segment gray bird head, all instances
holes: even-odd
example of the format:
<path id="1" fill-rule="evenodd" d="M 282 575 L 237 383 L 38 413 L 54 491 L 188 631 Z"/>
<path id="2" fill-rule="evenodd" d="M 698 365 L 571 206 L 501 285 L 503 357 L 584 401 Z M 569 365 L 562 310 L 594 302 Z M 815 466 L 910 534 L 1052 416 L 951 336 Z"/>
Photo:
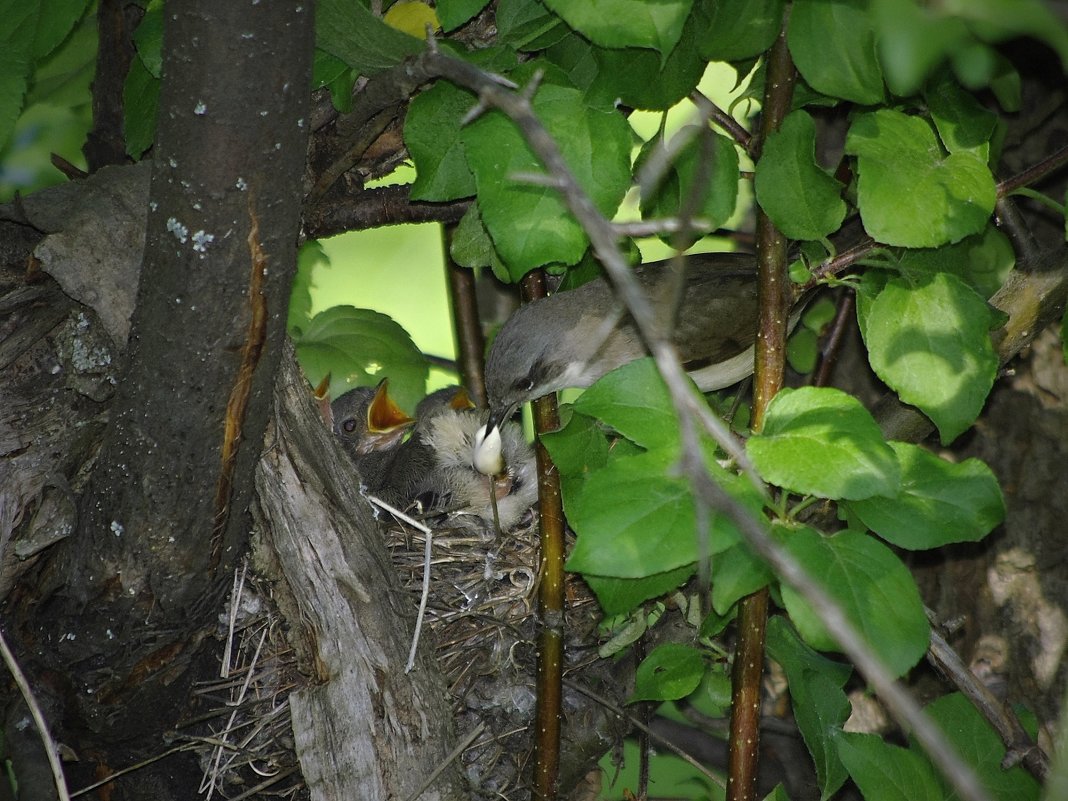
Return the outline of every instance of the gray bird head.
<path id="1" fill-rule="evenodd" d="M 602 280 L 534 301 L 519 308 L 506 322 L 495 339 L 488 355 L 485 372 L 486 389 L 491 412 L 490 425 L 498 424 L 508 417 L 518 405 L 555 391 L 571 387 L 587 387 L 608 371 L 643 354 L 642 346 L 631 326 L 606 325 L 604 321 L 619 310 L 607 286 Z"/>

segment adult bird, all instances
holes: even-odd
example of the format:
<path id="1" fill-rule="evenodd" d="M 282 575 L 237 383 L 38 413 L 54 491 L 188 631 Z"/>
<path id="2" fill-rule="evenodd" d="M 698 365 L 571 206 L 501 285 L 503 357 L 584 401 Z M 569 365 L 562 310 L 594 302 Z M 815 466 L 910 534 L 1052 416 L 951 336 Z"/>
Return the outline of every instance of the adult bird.
<path id="1" fill-rule="evenodd" d="M 631 317 L 622 310 L 615 292 L 603 277 L 571 290 L 557 293 L 521 306 L 504 324 L 493 343 L 486 362 L 485 379 L 491 413 L 490 426 L 501 424 L 519 404 L 568 387 L 587 387 L 609 371 L 649 353 Z M 748 254 L 711 253 L 687 256 L 684 284 L 671 337 L 684 364 L 702 392 L 733 385 L 752 373 L 758 311 L 756 258 Z M 674 302 L 665 268 L 669 262 L 643 264 L 635 269 L 635 276 L 650 297 L 661 321 L 669 320 Z"/>

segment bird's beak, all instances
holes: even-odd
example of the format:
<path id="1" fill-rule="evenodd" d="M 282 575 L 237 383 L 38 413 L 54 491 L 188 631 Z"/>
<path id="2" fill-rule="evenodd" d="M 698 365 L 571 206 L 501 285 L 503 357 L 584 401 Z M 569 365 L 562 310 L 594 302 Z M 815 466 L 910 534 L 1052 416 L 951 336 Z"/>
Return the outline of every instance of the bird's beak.
<path id="1" fill-rule="evenodd" d="M 487 420 L 486 427 L 487 433 L 495 429 L 499 430 L 504 422 L 509 419 L 514 411 L 514 406 L 509 406 L 505 407 L 491 407 L 489 416 Z"/>
<path id="2" fill-rule="evenodd" d="M 357 448 L 358 453 L 364 454 L 391 447 L 402 438 L 406 430 L 415 423 L 414 419 L 406 415 L 396 404 L 388 393 L 388 379 L 382 379 L 367 410 L 367 434 Z"/>

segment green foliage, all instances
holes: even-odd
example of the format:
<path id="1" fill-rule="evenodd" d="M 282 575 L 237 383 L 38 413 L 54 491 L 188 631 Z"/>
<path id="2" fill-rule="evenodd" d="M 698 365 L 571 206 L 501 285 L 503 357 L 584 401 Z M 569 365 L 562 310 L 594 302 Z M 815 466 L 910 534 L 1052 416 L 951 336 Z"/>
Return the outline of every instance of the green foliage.
<path id="1" fill-rule="evenodd" d="M 796 492 L 834 499 L 856 499 L 896 493 L 900 478 L 900 469 L 892 450 L 884 441 L 878 426 L 867 410 L 854 398 L 838 390 L 811 387 L 795 390 L 783 389 L 772 401 L 768 408 L 762 432 L 750 438 L 747 444 L 748 454 L 763 476 L 772 483 Z"/>
<path id="2" fill-rule="evenodd" d="M 796 248 L 799 276 L 842 246 L 844 221 L 856 218 L 881 248 L 857 278 L 859 325 L 873 371 L 904 401 L 928 415 L 947 444 L 975 423 L 1000 367 L 991 334 L 1001 320 L 987 303 L 1015 262 L 1008 239 L 991 224 L 1003 116 L 1021 106 L 1020 76 L 997 44 L 1019 36 L 1031 36 L 1068 64 L 1068 31 L 1040 0 L 793 0 L 501 0 L 493 5 L 496 38 L 452 37 L 489 5 L 485 0 L 439 0 L 440 48 L 518 83 L 597 210 L 615 218 L 639 171 L 659 161 L 666 167 L 624 215 L 655 221 L 688 213 L 714 230 L 754 216 L 749 196 Z M 725 689 L 724 664 L 701 649 L 732 620 L 738 600 L 766 585 L 780 606 L 768 624 L 768 649 L 787 674 L 796 718 L 826 800 L 851 776 L 867 800 L 946 798 L 948 790 L 922 751 L 843 731 L 850 667 L 816 653 L 840 649 L 819 616 L 753 552 L 727 514 L 699 509 L 679 464 L 681 442 L 675 410 L 651 360 L 639 360 L 606 376 L 563 412 L 564 428 L 543 438 L 561 476 L 565 513 L 577 537 L 566 566 L 584 577 L 607 615 L 601 654 L 618 654 L 670 613 L 683 617 L 700 646 L 667 645 L 653 651 L 642 666 L 634 700 L 677 698 Z M 912 551 L 981 540 L 1004 518 L 1004 500 L 990 469 L 974 459 L 953 463 L 914 445 L 886 441 L 870 412 L 838 390 L 807 388 L 779 393 L 744 450 L 771 491 L 758 488 L 709 439 L 701 442 L 707 474 L 813 576 L 896 675 L 905 675 L 927 648 L 929 630 L 915 582 L 890 545 Z M 476 95 L 440 80 L 413 96 L 404 117 L 404 140 L 416 173 L 410 197 L 427 202 L 474 200 L 451 238 L 455 261 L 513 282 L 539 266 L 563 275 L 565 289 L 597 271 L 586 234 L 550 183 L 513 122 L 492 108 L 468 120 Z M 389 375 L 392 392 L 409 411 L 425 390 L 427 363 L 402 328 L 387 316 L 345 305 L 311 316 L 311 276 L 324 263 L 315 244 L 304 248 L 287 326 L 311 382 L 331 374 L 330 396 Z M 8 1 L 0 51 L 0 144 L 9 140 L 25 104 L 50 98 L 86 108 L 92 44 L 85 45 L 84 0 Z M 348 110 L 356 80 L 381 73 L 423 50 L 423 42 L 386 24 L 363 0 L 322 0 L 317 5 L 314 87 L 329 89 L 339 111 Z M 763 100 L 768 52 L 790 7 L 786 43 L 800 75 L 789 114 L 749 167 L 750 139 L 690 113 L 681 129 L 666 112 L 695 91 L 710 61 L 727 63 L 741 85 L 722 106 L 745 110 L 745 99 Z M 152 145 L 161 73 L 164 14 L 159 0 L 152 0 L 134 38 L 137 53 L 124 86 L 127 152 L 137 159 Z M 970 706 L 955 696 L 932 704 L 931 713 L 998 798 L 1035 798 L 1026 775 L 997 768 L 1004 749 Z M 797 510 L 816 499 L 835 507 L 850 528 L 833 534 L 797 524 Z M 792 356 L 812 368 L 818 332 L 833 312 L 813 306 Z M 842 165 L 821 164 L 815 155 L 837 151 L 821 120 L 838 111 L 846 142 Z M 710 579 L 711 605 L 685 602 L 680 589 L 697 576 Z M 631 126 L 630 109 L 665 111 L 652 136 Z M 662 240 L 690 245 L 690 239 L 664 231 Z M 740 112 L 737 125 L 755 128 Z"/>
<path id="3" fill-rule="evenodd" d="M 343 61 L 362 75 L 370 75 L 396 65 L 406 57 L 418 53 L 423 46 L 420 40 L 389 26 L 358 0 L 320 0 L 316 5 L 316 43 L 318 47 Z"/>
<path id="4" fill-rule="evenodd" d="M 889 744 L 875 735 L 839 732 L 834 736 L 840 758 L 867 801 L 942 801 L 956 796 L 914 740 L 907 749 Z M 975 771 L 990 797 L 996 801 L 1037 801 L 1041 787 L 1020 764 L 1005 770 L 1001 766 L 1006 754 L 1006 748 L 998 736 L 975 708 L 961 694 L 955 693 L 936 700 L 926 710 L 965 763 Z"/>
<path id="5" fill-rule="evenodd" d="M 709 233 L 725 224 L 734 213 L 738 194 L 738 153 L 730 139 L 716 133 L 692 127 L 681 131 L 676 135 L 690 140 L 681 151 L 660 183 L 649 197 L 642 197 L 640 208 L 645 218 L 671 217 L 681 215 L 683 208 L 690 208 L 693 215 L 704 220 Z M 639 165 L 651 154 L 666 146 L 665 140 L 655 136 L 647 142 L 638 157 Z"/>
<path id="6" fill-rule="evenodd" d="M 559 15 L 573 28 L 597 45 L 610 48 L 637 47 L 653 48 L 664 54 L 671 52 L 677 44 L 694 0 L 661 0 L 651 3 L 644 0 L 590 0 L 584 3 L 573 3 L 566 0 L 545 0 L 545 5 L 552 11 Z"/>
<path id="7" fill-rule="evenodd" d="M 847 774 L 835 744 L 834 738 L 850 714 L 851 706 L 843 688 L 851 673 L 849 666 L 828 659 L 820 655 L 801 640 L 796 630 L 781 616 L 774 616 L 767 622 L 767 653 L 786 671 L 796 723 L 814 762 L 822 799 L 827 799 L 837 791 L 846 780 Z"/>
<path id="8" fill-rule="evenodd" d="M 967 764 L 977 772 L 980 780 L 994 801 L 1037 801 L 1041 788 L 1033 776 L 1019 763 L 1008 769 L 1002 768 L 1006 755 L 1006 747 L 997 734 L 974 706 L 961 693 L 952 693 L 931 703 L 926 710 Z M 918 748 L 913 742 L 911 748 Z"/>
<path id="9" fill-rule="evenodd" d="M 846 152 L 857 157 L 859 210 L 866 230 L 881 243 L 909 247 L 934 247 L 955 242 L 984 228 L 993 210 L 995 199 L 994 179 L 984 159 L 973 150 L 944 151 L 930 122 L 889 108 L 858 116 L 852 123 L 846 142 Z"/>
<path id="10" fill-rule="evenodd" d="M 540 164 L 527 147 L 514 125 L 500 112 L 490 112 L 464 128 L 461 134 L 467 161 L 474 175 L 481 218 L 514 281 L 535 268 L 554 262 L 573 265 L 580 260 L 589 243 L 584 230 L 566 210 L 556 188 L 529 183 L 516 176 L 540 172 Z M 569 167 L 603 213 L 612 213 L 622 199 L 630 178 L 629 160 L 630 134 L 624 117 L 616 110 L 602 112 L 585 106 L 581 93 L 556 69 L 544 64 L 545 73 L 533 101 L 535 112 L 557 142 Z M 530 81 L 539 65 L 528 61 L 513 75 L 521 82 Z"/>
<path id="11" fill-rule="evenodd" d="M 778 131 L 768 137 L 756 173 L 754 186 L 758 202 L 782 233 L 790 238 L 806 240 L 821 239 L 839 228 L 846 214 L 846 203 L 841 199 L 842 185 L 816 164 L 814 154 L 816 131 L 814 120 L 804 111 L 798 110 L 787 116 Z"/>
<path id="12" fill-rule="evenodd" d="M 808 527 L 791 530 L 779 527 L 776 532 L 781 545 L 841 607 L 852 624 L 864 636 L 868 645 L 896 675 L 902 675 L 915 665 L 927 649 L 929 640 L 929 624 L 914 580 L 906 567 L 890 549 L 869 535 L 847 530 L 828 537 Z M 781 589 L 784 605 L 805 641 L 822 650 L 838 650 L 839 644 L 827 631 L 821 619 L 791 586 L 783 585 Z"/>
<path id="13" fill-rule="evenodd" d="M 331 399 L 356 386 L 376 385 L 383 375 L 390 377 L 390 393 L 402 408 L 411 411 L 426 394 L 426 381 L 429 368 L 425 358 L 401 326 L 387 316 L 371 310 L 336 305 L 312 317 L 303 332 L 291 332 L 300 364 L 313 387 L 326 376 L 330 376 L 329 392 Z"/>
<path id="14" fill-rule="evenodd" d="M 867 0 L 795 0 L 789 23 L 788 42 L 796 67 L 809 85 L 818 92 L 862 105 L 871 105 L 881 102 L 885 97 L 881 68 L 875 56 L 876 40 Z M 830 40 L 836 46 L 827 47 Z"/>
<path id="15" fill-rule="evenodd" d="M 979 540 L 988 534 L 1005 516 L 1004 502 L 996 478 L 984 463 L 974 458 L 955 464 L 942 459 L 922 448 L 906 443 L 890 442 L 903 472 L 898 493 L 891 497 L 872 497 L 848 502 L 847 506 L 872 530 L 896 546 L 914 550 L 936 548 L 950 543 Z"/>
<path id="16" fill-rule="evenodd" d="M 639 665 L 635 678 L 635 689 L 630 701 L 673 700 L 684 698 L 696 690 L 705 672 L 704 660 L 700 651 L 692 647 L 679 644 L 669 643 L 657 647 Z"/>
<path id="17" fill-rule="evenodd" d="M 985 300 L 961 279 L 948 272 L 925 273 L 906 269 L 891 278 L 870 274 L 865 276 L 858 297 L 858 318 L 873 370 L 907 402 L 920 408 L 937 426 L 943 443 L 949 443 L 972 424 L 981 410 L 996 377 L 999 362 L 990 337 L 994 317 Z"/>

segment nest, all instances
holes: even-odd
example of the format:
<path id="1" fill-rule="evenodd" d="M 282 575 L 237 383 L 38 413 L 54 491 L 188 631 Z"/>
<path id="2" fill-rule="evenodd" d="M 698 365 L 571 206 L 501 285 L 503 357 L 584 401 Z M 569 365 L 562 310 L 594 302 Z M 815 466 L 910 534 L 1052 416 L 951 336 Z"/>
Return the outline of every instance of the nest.
<path id="1" fill-rule="evenodd" d="M 538 572 L 538 528 L 533 518 L 501 537 L 478 517 L 462 516 L 433 520 L 429 599 L 420 637 L 435 648 L 453 700 L 459 730 L 483 732 L 461 757 L 475 794 L 506 798 L 519 789 L 531 743 L 529 728 L 534 717 Z M 199 685 L 196 692 L 212 711 L 198 720 L 207 721 L 209 735 L 194 738 L 204 771 L 201 792 L 206 799 L 221 798 L 237 801 L 248 797 L 298 799 L 308 797 L 294 750 L 289 714 L 289 693 L 305 683 L 286 638 L 284 623 L 273 602 L 269 584 L 252 575 L 246 565 L 238 569 L 226 611 L 220 617 L 220 633 L 226 642 L 219 679 Z M 596 659 L 598 606 L 582 582 L 568 577 L 566 670 L 573 671 Z M 413 609 L 419 604 L 423 586 L 425 533 L 403 523 L 382 521 L 387 545 L 404 588 L 411 594 Z"/>
<path id="2" fill-rule="evenodd" d="M 433 530 L 429 597 L 422 635 L 432 638 L 439 663 L 448 683 L 461 732 L 480 728 L 485 732 L 461 757 L 474 792 L 505 799 L 518 789 L 532 743 L 530 728 L 534 717 L 536 660 L 539 545 L 537 523 L 533 518 L 502 536 L 479 518 L 463 515 L 439 522 Z M 567 627 L 565 631 L 565 671 L 574 672 L 597 659 L 596 627 L 600 617 L 599 608 L 585 584 L 570 575 L 567 580 Z M 404 586 L 417 604 L 423 584 L 425 533 L 399 522 L 386 528 L 386 543 Z"/>

